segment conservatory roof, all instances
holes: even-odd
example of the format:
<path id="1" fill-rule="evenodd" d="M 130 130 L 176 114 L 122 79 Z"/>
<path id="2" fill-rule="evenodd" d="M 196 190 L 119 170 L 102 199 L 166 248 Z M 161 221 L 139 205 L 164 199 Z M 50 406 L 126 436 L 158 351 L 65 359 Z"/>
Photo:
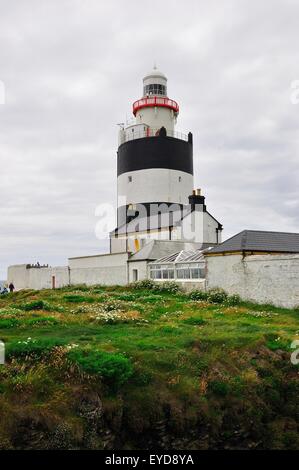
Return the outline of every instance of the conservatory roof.
<path id="1" fill-rule="evenodd" d="M 151 263 L 149 264 L 158 264 L 179 263 L 200 262 L 204 262 L 204 251 L 207 251 L 205 250 L 183 250 L 176 252 L 158 259 Z"/>
<path id="2" fill-rule="evenodd" d="M 171 240 L 173 241 L 165 240 L 151 240 L 138 251 L 130 256 L 128 262 L 135 261 L 154 260 L 170 256 L 174 251 L 179 252 L 185 249 L 189 249 L 195 250 L 201 247 L 200 243 L 187 242 L 180 240 Z"/>

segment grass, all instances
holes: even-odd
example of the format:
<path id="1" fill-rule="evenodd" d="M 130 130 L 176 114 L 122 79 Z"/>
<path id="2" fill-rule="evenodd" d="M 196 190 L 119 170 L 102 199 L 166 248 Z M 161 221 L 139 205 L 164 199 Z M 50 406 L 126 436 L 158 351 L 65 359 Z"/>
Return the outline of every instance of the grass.
<path id="1" fill-rule="evenodd" d="M 81 286 L 52 290 L 16 292 L 0 299 L 0 339 L 5 341 L 7 364 L 0 367 L 0 408 L 3 412 L 4 425 L 0 427 L 0 448 L 41 448 L 32 440 L 24 443 L 16 430 L 24 417 L 36 427 L 37 421 L 44 430 L 40 441 L 55 448 L 57 426 L 66 427 L 65 448 L 105 448 L 98 435 L 92 442 L 85 435 L 87 418 L 80 409 L 89 396 L 99 395 L 104 407 L 105 426 L 122 434 L 122 448 L 146 448 L 151 438 L 156 445 L 155 423 L 163 419 L 170 423 L 168 432 L 173 442 L 181 435 L 197 434 L 198 426 L 207 430 L 208 440 L 195 439 L 195 448 L 223 448 L 228 445 L 234 448 L 299 448 L 298 431 L 298 367 L 290 364 L 291 342 L 299 336 L 299 312 L 266 305 L 256 305 L 215 292 L 208 295 L 195 294 L 187 295 L 168 285 L 158 290 L 147 284 L 125 287 Z M 240 431 L 236 440 L 236 421 Z M 142 433 L 148 437 L 143 442 Z"/>

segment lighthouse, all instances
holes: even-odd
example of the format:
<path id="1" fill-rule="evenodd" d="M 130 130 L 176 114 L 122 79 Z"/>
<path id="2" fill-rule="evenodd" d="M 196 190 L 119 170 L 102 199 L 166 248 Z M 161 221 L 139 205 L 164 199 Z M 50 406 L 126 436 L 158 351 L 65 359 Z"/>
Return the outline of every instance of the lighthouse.
<path id="1" fill-rule="evenodd" d="M 154 67 L 152 71 L 146 74 L 143 79 L 142 96 L 132 104 L 132 121 L 120 127 L 117 157 L 117 228 L 110 234 L 113 241 L 111 246 L 124 248 L 124 244 L 115 243 L 115 238 L 134 240 L 133 246 L 126 242 L 126 250 L 135 251 L 143 247 L 148 238 L 164 238 L 170 240 L 179 237 L 183 238 L 178 229 L 179 221 L 186 218 L 186 212 L 194 212 L 194 207 L 198 206 L 200 212 L 206 212 L 205 198 L 201 195 L 200 190 L 194 190 L 193 163 L 193 137 L 191 132 L 184 133 L 176 131 L 176 126 L 179 114 L 179 104 L 168 95 L 166 75 Z M 206 242 L 218 243 L 221 226 L 214 218 L 217 228 L 211 239 Z M 204 242 L 204 222 L 202 222 L 200 241 Z M 161 214 L 168 215 L 167 222 L 161 222 Z M 174 206 L 176 214 L 175 223 L 173 217 Z M 140 222 L 136 226 L 136 219 L 139 215 Z"/>
<path id="2" fill-rule="evenodd" d="M 181 204 L 188 204 L 188 196 L 192 193 L 193 185 L 193 156 L 192 133 L 186 134 L 176 132 L 175 128 L 179 112 L 179 104 L 174 100 L 169 98 L 167 94 L 167 77 L 161 72 L 155 68 L 143 78 L 143 96 L 133 103 L 133 113 L 135 122 L 120 131 L 117 164 L 118 216 L 118 226 L 126 221 L 126 212 L 132 208 L 137 210 L 140 203 L 150 211 L 150 205 L 154 203 L 170 205 L 174 203 Z"/>

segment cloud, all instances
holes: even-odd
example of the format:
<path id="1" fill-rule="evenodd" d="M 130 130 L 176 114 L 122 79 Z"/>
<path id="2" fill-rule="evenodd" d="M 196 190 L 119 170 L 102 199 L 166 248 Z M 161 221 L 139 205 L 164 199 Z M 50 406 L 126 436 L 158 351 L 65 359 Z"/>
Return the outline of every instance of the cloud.
<path id="1" fill-rule="evenodd" d="M 209 211 L 223 223 L 226 237 L 246 228 L 293 231 L 299 231 L 298 158 L 298 121 L 299 105 L 291 105 L 292 82 L 299 78 L 297 43 L 299 5 L 293 0 L 274 0 L 270 3 L 256 0 L 198 1 L 190 0 L 178 9 L 168 0 L 161 2 L 154 0 L 147 6 L 135 0 L 127 4 L 114 0 L 107 2 L 77 0 L 29 1 L 22 3 L 12 0 L 1 7 L 0 30 L 0 81 L 4 84 L 6 103 L 0 106 L 0 195 L 1 199 L 0 214 L 0 278 L 5 278 L 7 265 L 20 262 L 46 262 L 52 264 L 65 264 L 68 256 L 97 253 L 107 249 L 107 242 L 98 240 L 95 235 L 95 207 L 101 203 L 116 203 L 116 173 L 117 123 L 131 116 L 131 103 L 140 97 L 142 89 L 142 77 L 156 61 L 168 77 L 169 96 L 178 101 L 181 109 L 177 130 L 194 132 L 195 186 L 203 188 Z"/>

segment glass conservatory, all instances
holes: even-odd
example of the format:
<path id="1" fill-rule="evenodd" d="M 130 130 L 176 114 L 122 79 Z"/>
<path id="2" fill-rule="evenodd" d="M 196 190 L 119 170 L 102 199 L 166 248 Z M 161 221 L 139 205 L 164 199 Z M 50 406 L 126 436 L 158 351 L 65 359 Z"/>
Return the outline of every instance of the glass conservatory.
<path id="1" fill-rule="evenodd" d="M 159 259 L 153 262 L 149 263 L 149 277 L 154 280 L 188 280 L 205 279 L 205 262 L 203 252 L 199 250 L 193 251 L 182 250 L 182 251 L 173 254 Z"/>

